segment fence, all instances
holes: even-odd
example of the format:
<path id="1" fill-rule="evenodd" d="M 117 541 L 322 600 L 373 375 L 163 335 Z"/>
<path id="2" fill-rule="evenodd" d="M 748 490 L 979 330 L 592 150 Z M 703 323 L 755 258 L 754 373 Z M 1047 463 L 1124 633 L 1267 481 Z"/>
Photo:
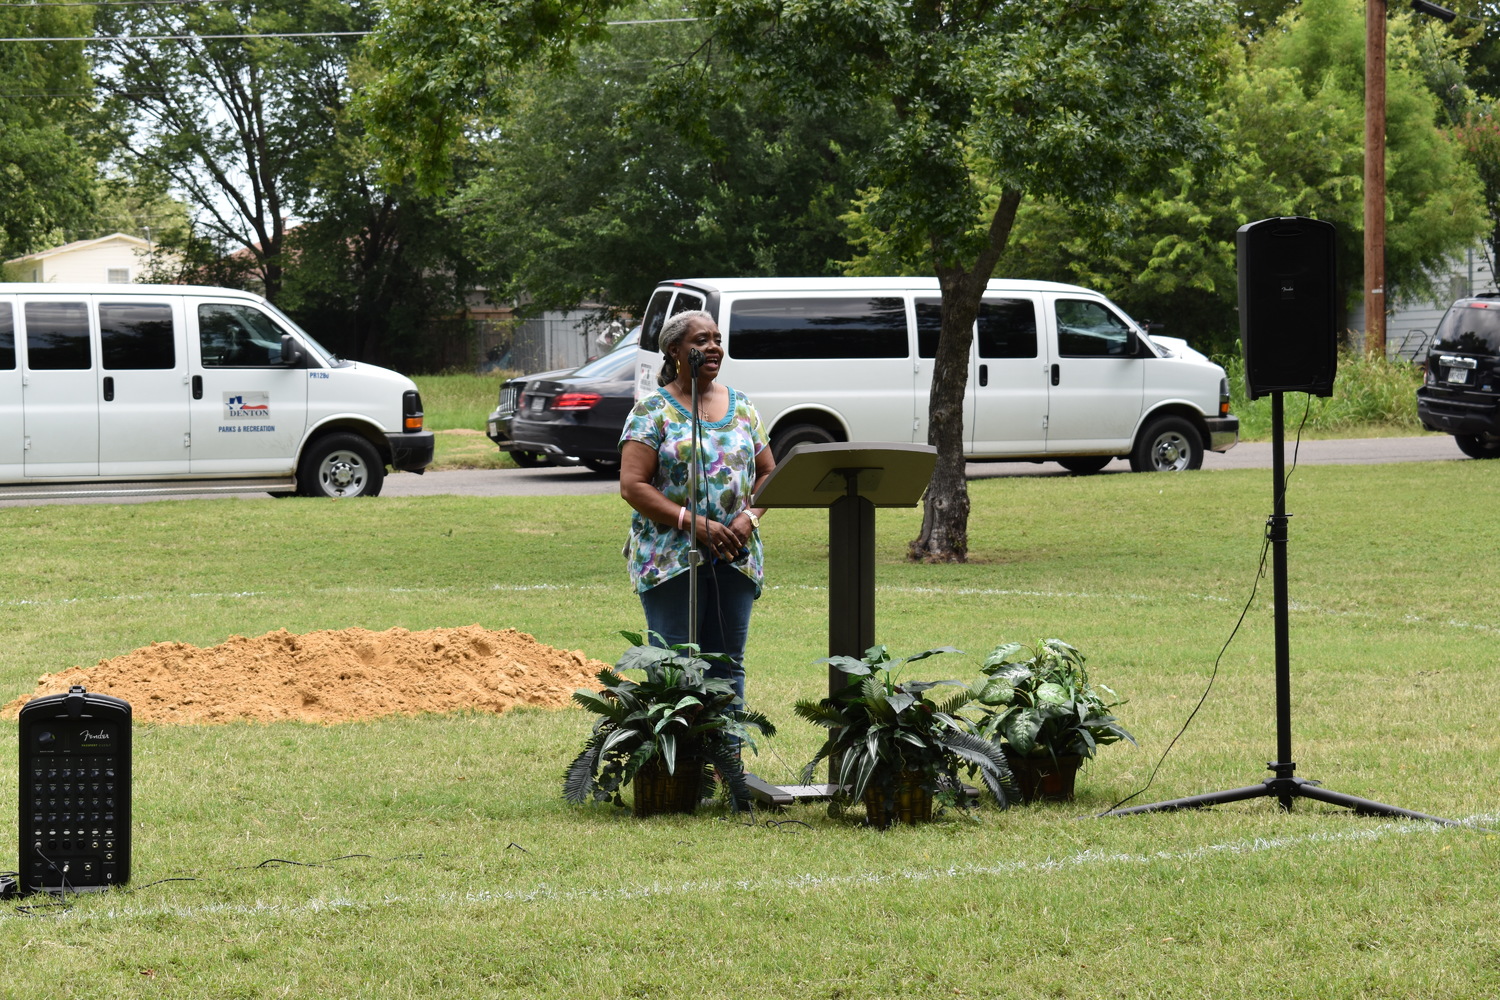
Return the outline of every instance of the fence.
<path id="1" fill-rule="evenodd" d="M 503 318 L 475 320 L 475 328 L 481 371 L 502 369 L 531 372 L 577 367 L 598 351 L 593 344 L 593 320 L 597 323 L 597 313 L 590 310 L 573 310 L 565 312 L 550 311 L 526 320 Z"/>

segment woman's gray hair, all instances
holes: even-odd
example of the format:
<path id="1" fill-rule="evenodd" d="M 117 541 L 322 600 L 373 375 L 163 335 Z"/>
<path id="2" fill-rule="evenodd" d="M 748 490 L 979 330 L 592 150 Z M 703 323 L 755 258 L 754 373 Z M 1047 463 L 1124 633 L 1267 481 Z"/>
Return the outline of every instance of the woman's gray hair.
<path id="1" fill-rule="evenodd" d="M 695 320 L 706 320 L 711 323 L 715 322 L 712 314 L 703 310 L 694 310 L 678 313 L 669 318 L 663 326 L 659 338 L 659 347 L 665 358 L 657 379 L 659 385 L 666 386 L 677 378 L 678 372 L 676 360 L 671 356 L 671 352 L 684 338 L 691 323 Z"/>

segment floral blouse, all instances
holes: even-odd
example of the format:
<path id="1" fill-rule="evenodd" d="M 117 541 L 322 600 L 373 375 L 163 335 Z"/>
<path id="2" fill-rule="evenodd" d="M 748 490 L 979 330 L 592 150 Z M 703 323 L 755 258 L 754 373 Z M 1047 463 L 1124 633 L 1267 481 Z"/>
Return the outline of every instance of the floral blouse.
<path id="1" fill-rule="evenodd" d="M 728 523 L 749 506 L 756 477 L 755 457 L 768 443 L 759 416 L 749 399 L 729 387 L 729 408 L 723 420 L 701 423 L 701 464 L 699 476 L 700 515 Z M 673 502 L 686 507 L 690 498 L 691 412 L 663 388 L 637 403 L 623 429 L 620 443 L 639 440 L 657 452 L 658 462 L 652 485 Z M 659 524 L 638 512 L 633 513 L 630 535 L 623 551 L 637 592 L 644 592 L 689 569 L 690 530 Z M 758 531 L 752 531 L 747 555 L 732 564 L 755 582 L 758 597 L 763 579 L 763 551 Z"/>

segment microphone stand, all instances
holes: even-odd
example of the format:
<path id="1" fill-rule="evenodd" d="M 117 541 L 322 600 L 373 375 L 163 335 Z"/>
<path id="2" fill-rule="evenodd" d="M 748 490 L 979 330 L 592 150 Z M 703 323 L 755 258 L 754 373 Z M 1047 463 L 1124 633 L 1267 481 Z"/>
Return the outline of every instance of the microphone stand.
<path id="1" fill-rule="evenodd" d="M 689 454 L 690 466 L 689 488 L 690 508 L 689 526 L 691 543 L 688 555 L 689 569 L 689 610 L 688 643 L 697 645 L 699 626 L 698 599 L 698 576 L 702 556 L 697 535 L 697 526 L 700 503 L 699 492 L 700 488 L 699 479 L 701 419 L 700 413 L 698 371 L 704 360 L 703 353 L 695 348 L 688 353 L 691 378 L 691 417 L 692 441 Z"/>

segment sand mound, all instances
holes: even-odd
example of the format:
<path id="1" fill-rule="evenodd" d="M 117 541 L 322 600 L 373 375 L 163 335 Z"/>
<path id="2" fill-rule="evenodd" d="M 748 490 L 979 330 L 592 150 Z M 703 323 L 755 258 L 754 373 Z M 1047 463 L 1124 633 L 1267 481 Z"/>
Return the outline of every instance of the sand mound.
<path id="1" fill-rule="evenodd" d="M 381 633 L 355 628 L 295 635 L 281 629 L 253 639 L 234 635 L 219 645 L 204 649 L 180 642 L 159 642 L 87 668 L 77 667 L 41 677 L 34 693 L 7 704 L 0 714 L 12 719 L 32 696 L 66 692 L 73 683 L 129 702 L 136 721 L 196 724 L 290 719 L 328 724 L 383 715 L 468 710 L 502 712 L 516 705 L 561 707 L 576 688 L 597 686 L 594 675 L 608 664 L 586 658 L 581 652 L 551 648 L 514 629 L 494 631 L 475 625 L 413 632 L 399 627 Z"/>

